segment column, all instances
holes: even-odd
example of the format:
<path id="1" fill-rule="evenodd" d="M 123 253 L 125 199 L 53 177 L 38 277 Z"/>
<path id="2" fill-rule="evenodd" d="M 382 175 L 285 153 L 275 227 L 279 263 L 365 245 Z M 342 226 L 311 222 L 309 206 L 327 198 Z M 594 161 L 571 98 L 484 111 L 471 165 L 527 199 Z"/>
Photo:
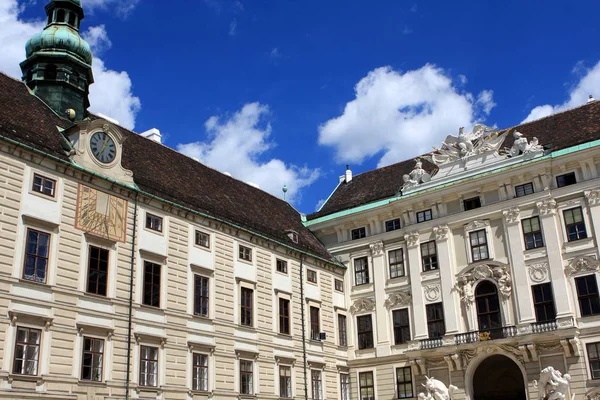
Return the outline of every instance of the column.
<path id="1" fill-rule="evenodd" d="M 451 248 L 452 242 L 450 239 L 450 229 L 447 224 L 432 228 L 436 238 L 438 261 L 440 272 L 442 299 L 444 312 L 444 316 L 446 328 L 446 334 L 455 334 L 459 332 L 460 326 L 458 318 L 455 294 L 453 292 L 454 280 L 454 255 Z"/>
<path id="2" fill-rule="evenodd" d="M 412 232 L 405 235 L 405 239 L 407 243 L 407 256 L 410 274 L 412 302 L 413 303 L 412 314 L 414 325 L 413 329 L 414 335 L 413 340 L 427 339 L 428 335 L 424 297 L 421 281 L 421 264 L 419 246 L 419 232 Z"/>
<path id="3" fill-rule="evenodd" d="M 592 236 L 597 238 L 600 233 L 600 187 L 595 189 L 589 190 L 584 192 L 588 205 L 590 213 L 591 221 L 591 226 L 589 230 L 592 232 Z"/>
<path id="4" fill-rule="evenodd" d="M 377 356 L 385 356 L 391 354 L 388 321 L 387 310 L 384 305 L 386 298 L 385 288 L 387 276 L 387 269 L 385 264 L 384 249 L 383 241 L 379 241 L 370 244 L 374 288 L 376 306 L 375 311 L 376 327 L 377 331 Z"/>

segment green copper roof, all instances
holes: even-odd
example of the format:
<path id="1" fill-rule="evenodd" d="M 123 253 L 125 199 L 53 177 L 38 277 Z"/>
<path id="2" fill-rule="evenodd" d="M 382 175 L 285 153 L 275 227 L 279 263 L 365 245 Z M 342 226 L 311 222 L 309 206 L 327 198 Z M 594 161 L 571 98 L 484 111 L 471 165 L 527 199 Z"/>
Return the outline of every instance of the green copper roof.
<path id="1" fill-rule="evenodd" d="M 80 36 L 75 30 L 66 25 L 58 25 L 54 24 L 46 27 L 43 31 L 36 34 L 26 43 L 26 54 L 27 58 L 39 51 L 59 51 L 63 50 L 72 53 L 86 63 L 91 65 L 92 59 L 92 54 L 89 44 L 84 40 Z M 79 0 L 70 0 L 77 3 Z"/>

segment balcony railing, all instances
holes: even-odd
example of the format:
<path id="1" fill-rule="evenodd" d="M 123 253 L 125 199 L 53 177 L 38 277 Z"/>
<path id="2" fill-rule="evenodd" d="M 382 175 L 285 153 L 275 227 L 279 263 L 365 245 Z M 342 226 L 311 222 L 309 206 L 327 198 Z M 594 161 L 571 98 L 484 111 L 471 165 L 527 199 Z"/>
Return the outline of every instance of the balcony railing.
<path id="1" fill-rule="evenodd" d="M 558 325 L 556 321 L 554 319 L 553 321 L 541 322 L 532 323 L 531 326 L 533 334 L 534 333 L 540 333 L 553 331 L 558 329 Z"/>
<path id="2" fill-rule="evenodd" d="M 430 349 L 440 347 L 444 344 L 442 338 L 435 338 L 433 339 L 425 339 L 421 340 L 421 349 Z"/>
<path id="3" fill-rule="evenodd" d="M 486 330 L 474 331 L 455 335 L 455 342 L 457 345 L 471 343 L 500 339 L 513 337 L 517 334 L 517 330 L 515 326 L 504 326 L 506 327 L 497 328 Z"/>

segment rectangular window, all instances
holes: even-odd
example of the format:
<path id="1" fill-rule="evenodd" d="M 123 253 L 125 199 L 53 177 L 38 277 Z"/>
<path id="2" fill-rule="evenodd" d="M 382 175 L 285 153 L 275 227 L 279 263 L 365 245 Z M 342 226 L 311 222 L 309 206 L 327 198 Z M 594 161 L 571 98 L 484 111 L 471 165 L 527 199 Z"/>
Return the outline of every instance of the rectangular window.
<path id="1" fill-rule="evenodd" d="M 432 220 L 432 211 L 433 210 L 430 209 L 426 210 L 420 211 L 416 213 L 417 221 L 417 223 L 419 223 L 427 221 Z"/>
<path id="2" fill-rule="evenodd" d="M 350 384 L 350 375 L 348 374 L 340 374 L 340 386 L 341 400 L 350 400 L 351 389 Z"/>
<path id="3" fill-rule="evenodd" d="M 13 374 L 26 375 L 37 375 L 38 371 L 38 365 L 40 348 L 41 330 L 32 328 L 18 327 L 15 345 L 15 349 L 13 369 Z"/>
<path id="4" fill-rule="evenodd" d="M 401 227 L 400 219 L 398 218 L 396 219 L 390 220 L 385 222 L 386 232 L 388 232 L 400 229 Z"/>
<path id="5" fill-rule="evenodd" d="M 34 191 L 51 197 L 55 197 L 55 191 L 56 181 L 52 179 L 34 173 L 32 189 Z"/>
<path id="6" fill-rule="evenodd" d="M 568 241 L 573 241 L 581 239 L 587 238 L 587 234 L 581 207 L 571 209 L 563 211 Z"/>
<path id="7" fill-rule="evenodd" d="M 541 230 L 541 226 L 540 222 L 539 217 L 534 217 L 530 218 L 521 220 L 526 250 L 542 247 L 544 246 L 543 238 Z"/>
<path id="8" fill-rule="evenodd" d="M 208 356 L 204 354 L 193 353 L 193 390 L 200 391 L 208 391 Z"/>
<path id="9" fill-rule="evenodd" d="M 531 183 L 528 183 L 524 184 L 515 186 L 515 191 L 516 197 L 522 197 L 528 195 L 535 193 L 534 192 L 533 184 Z"/>
<path id="10" fill-rule="evenodd" d="M 556 317 L 556 314 L 553 296 L 551 284 L 549 283 L 540 284 L 532 286 L 533 299 L 537 322 L 545 322 L 554 321 Z"/>
<path id="11" fill-rule="evenodd" d="M 434 270 L 438 269 L 438 262 L 437 258 L 436 245 L 434 240 L 429 242 L 425 242 L 420 245 L 423 270 L 424 271 Z"/>
<path id="12" fill-rule="evenodd" d="M 411 368 L 409 367 L 404 367 L 396 369 L 397 393 L 399 399 L 406 398 L 413 398 L 413 390 Z"/>
<path id="13" fill-rule="evenodd" d="M 249 395 L 253 394 L 253 362 L 248 360 L 240 360 L 240 393 Z"/>
<path id="14" fill-rule="evenodd" d="M 557 186 L 558 188 L 570 185 L 576 184 L 577 182 L 576 177 L 574 172 L 572 172 L 567 174 L 561 175 L 556 177 Z"/>
<path id="15" fill-rule="evenodd" d="M 195 244 L 202 247 L 209 248 L 210 248 L 210 234 L 197 230 L 195 232 Z"/>
<path id="16" fill-rule="evenodd" d="M 322 388 L 321 371 L 315 370 L 311 370 L 312 395 L 312 399 L 315 400 L 322 400 Z"/>
<path id="17" fill-rule="evenodd" d="M 313 270 L 309 269 L 307 269 L 307 281 L 313 283 L 317 283 L 317 272 Z"/>
<path id="18" fill-rule="evenodd" d="M 310 309 L 310 313 L 311 337 L 310 335 L 311 340 L 319 340 L 320 336 L 320 312 L 319 308 L 311 306 Z"/>
<path id="19" fill-rule="evenodd" d="M 276 268 L 277 272 L 281 272 L 282 273 L 287 274 L 288 267 L 287 266 L 287 262 L 283 260 L 279 259 L 276 259 Z"/>
<path id="20" fill-rule="evenodd" d="M 588 360 L 590 368 L 592 379 L 600 379 L 600 341 L 595 343 L 589 343 L 586 345 L 588 356 Z"/>
<path id="21" fill-rule="evenodd" d="M 373 332 L 371 315 L 366 315 L 357 317 L 358 346 L 359 350 L 373 348 Z"/>
<path id="22" fill-rule="evenodd" d="M 390 278 L 393 278 L 405 276 L 405 270 L 403 256 L 403 249 L 393 250 L 388 252 L 389 266 L 390 274 Z"/>
<path id="23" fill-rule="evenodd" d="M 443 310 L 442 303 L 437 303 L 433 304 L 430 304 L 426 306 L 427 321 L 429 338 L 434 339 L 443 337 L 445 334 L 445 328 L 444 315 Z"/>
<path id="24" fill-rule="evenodd" d="M 146 213 L 146 228 L 150 229 L 155 231 L 162 232 L 163 226 L 163 218 L 149 213 Z"/>
<path id="25" fill-rule="evenodd" d="M 582 316 L 590 316 L 600 314 L 600 301 L 597 283 L 595 274 L 575 278 L 575 282 L 577 290 L 578 299 L 580 310 Z"/>
<path id="26" fill-rule="evenodd" d="M 488 250 L 486 233 L 485 229 L 469 233 L 472 259 L 473 262 L 489 259 L 489 254 Z"/>
<path id="27" fill-rule="evenodd" d="M 158 384 L 158 348 L 154 347 L 146 346 L 140 346 L 140 373 L 139 386 L 147 386 L 156 387 Z"/>
<path id="28" fill-rule="evenodd" d="M 336 291 L 343 292 L 344 290 L 343 280 L 335 279 L 335 289 Z"/>
<path id="29" fill-rule="evenodd" d="M 353 229 L 351 232 L 351 236 L 352 240 L 355 240 L 360 239 L 366 237 L 366 228 L 364 227 L 360 227 L 362 228 Z"/>
<path id="30" fill-rule="evenodd" d="M 280 366 L 279 369 L 280 396 L 280 398 L 292 398 L 292 384 L 291 371 L 291 367 L 287 366 Z"/>
<path id="31" fill-rule="evenodd" d="M 44 283 L 46 282 L 47 271 L 49 256 L 49 249 L 50 235 L 42 232 L 31 229 L 27 229 L 27 233 L 25 257 L 23 279 Z"/>
<path id="32" fill-rule="evenodd" d="M 90 246 L 89 251 L 87 292 L 104 296 L 107 296 L 107 282 L 108 268 L 109 250 L 99 248 L 94 246 Z"/>
<path id="33" fill-rule="evenodd" d="M 205 317 L 209 317 L 209 278 L 199 275 L 194 275 L 194 315 L 197 315 Z"/>
<path id="34" fill-rule="evenodd" d="M 287 299 L 279 298 L 279 333 L 286 334 L 290 334 L 290 301 Z"/>
<path id="35" fill-rule="evenodd" d="M 83 340 L 83 346 L 82 365 L 81 380 L 100 382 L 102 381 L 103 371 L 103 363 L 104 341 L 103 339 L 84 337 Z"/>
<path id="36" fill-rule="evenodd" d="M 481 202 L 479 197 L 472 197 L 474 198 L 465 199 L 463 202 L 465 212 L 466 211 L 478 208 L 482 207 L 481 206 Z"/>
<path id="37" fill-rule="evenodd" d="M 253 290 L 248 288 L 242 287 L 241 290 L 241 298 L 240 321 L 241 325 L 248 326 L 253 326 Z"/>
<path id="38" fill-rule="evenodd" d="M 409 316 L 408 309 L 402 309 L 400 310 L 396 310 L 392 312 L 393 320 L 393 324 L 395 344 L 400 344 L 405 343 L 411 340 Z"/>
<path id="39" fill-rule="evenodd" d="M 347 346 L 347 333 L 346 316 L 341 314 L 338 314 L 338 323 L 339 345 L 344 347 Z"/>
<path id="40" fill-rule="evenodd" d="M 368 259 L 367 257 L 362 257 L 354 260 L 355 274 L 355 284 L 356 286 L 365 284 L 369 283 Z"/>
<path id="41" fill-rule="evenodd" d="M 252 249 L 248 247 L 241 245 L 239 245 L 239 251 L 238 255 L 239 259 L 245 260 L 248 261 L 252 261 Z"/>
<path id="42" fill-rule="evenodd" d="M 367 372 L 363 372 L 359 373 L 360 395 L 360 400 L 375 400 L 374 388 L 373 371 L 369 371 Z"/>
<path id="43" fill-rule="evenodd" d="M 144 263 L 144 276 L 143 299 L 143 304 L 155 307 L 160 307 L 161 274 L 161 265 L 146 261 Z"/>

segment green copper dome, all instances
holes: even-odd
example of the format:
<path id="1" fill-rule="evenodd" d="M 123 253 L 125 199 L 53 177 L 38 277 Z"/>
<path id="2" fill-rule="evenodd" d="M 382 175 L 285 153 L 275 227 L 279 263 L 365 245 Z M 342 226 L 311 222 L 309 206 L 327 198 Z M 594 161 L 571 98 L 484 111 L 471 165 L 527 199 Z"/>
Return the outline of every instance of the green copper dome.
<path id="1" fill-rule="evenodd" d="M 65 25 L 51 25 L 46 27 L 43 31 L 36 34 L 26 43 L 26 55 L 28 58 L 35 53 L 39 51 L 47 51 L 51 52 L 65 50 L 75 55 L 87 64 L 91 64 L 92 60 L 92 55 L 90 47 L 88 43 L 80 37 L 78 33 L 71 28 Z"/>

